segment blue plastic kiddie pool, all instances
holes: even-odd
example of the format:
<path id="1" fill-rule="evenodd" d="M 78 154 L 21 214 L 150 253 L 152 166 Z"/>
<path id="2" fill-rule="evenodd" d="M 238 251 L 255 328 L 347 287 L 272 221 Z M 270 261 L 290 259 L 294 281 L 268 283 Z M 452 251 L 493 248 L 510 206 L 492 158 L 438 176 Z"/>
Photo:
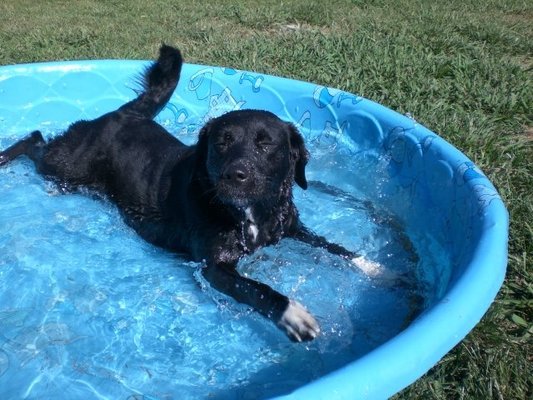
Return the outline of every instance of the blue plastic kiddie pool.
<path id="1" fill-rule="evenodd" d="M 31 162 L 22 158 L 0 169 L 0 386 L 1 398 L 131 399 L 260 399 L 277 397 L 291 399 L 385 399 L 410 384 L 427 371 L 474 327 L 491 304 L 504 278 L 507 256 L 508 214 L 495 188 L 477 167 L 459 151 L 413 119 L 353 94 L 309 83 L 221 67 L 186 65 L 176 92 L 157 120 L 182 141 L 193 144 L 200 127 L 211 117 L 239 108 L 266 109 L 295 124 L 304 136 L 312 158 L 308 167 L 309 190 L 295 189 L 295 200 L 304 223 L 320 234 L 357 252 L 383 268 L 377 273 L 365 273 L 325 252 L 288 239 L 243 259 L 239 269 L 304 303 L 321 323 L 322 336 L 306 344 L 291 343 L 270 322 L 205 286 L 196 264 L 145 243 L 123 223 L 113 204 L 85 193 L 68 193 L 37 174 Z M 135 79 L 147 64 L 143 61 L 80 61 L 0 67 L 0 150 L 37 128 L 49 139 L 78 119 L 93 119 L 135 97 Z"/>

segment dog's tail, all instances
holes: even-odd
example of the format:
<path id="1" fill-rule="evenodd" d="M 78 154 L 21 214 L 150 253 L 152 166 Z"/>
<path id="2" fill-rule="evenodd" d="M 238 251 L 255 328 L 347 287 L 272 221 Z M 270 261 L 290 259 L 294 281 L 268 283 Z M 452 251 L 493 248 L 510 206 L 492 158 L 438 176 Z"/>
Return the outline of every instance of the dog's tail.
<path id="1" fill-rule="evenodd" d="M 152 119 L 161 111 L 172 95 L 176 87 L 179 80 L 183 62 L 181 54 L 179 50 L 170 46 L 162 45 L 159 52 L 158 60 L 148 67 L 141 78 L 141 82 L 143 89 L 138 97 L 121 107 L 120 110 L 124 111 L 137 117 Z"/>

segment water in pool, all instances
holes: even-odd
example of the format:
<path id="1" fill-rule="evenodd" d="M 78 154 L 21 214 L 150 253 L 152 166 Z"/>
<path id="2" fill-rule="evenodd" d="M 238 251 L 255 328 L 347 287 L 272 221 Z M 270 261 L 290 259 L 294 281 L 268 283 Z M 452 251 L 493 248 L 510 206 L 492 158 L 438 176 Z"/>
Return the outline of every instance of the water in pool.
<path id="1" fill-rule="evenodd" d="M 211 289 L 200 279 L 200 265 L 147 244 L 122 222 L 118 210 L 108 202 L 79 193 L 62 195 L 56 186 L 36 174 L 31 162 L 21 159 L 0 170 L 0 390 L 2 398 L 135 399 L 258 399 L 284 394 L 359 357 L 398 333 L 434 300 L 438 289 L 434 282 L 435 270 L 444 262 L 435 251 L 430 239 L 406 230 L 401 218 L 390 214 L 378 201 L 370 201 L 358 188 L 376 184 L 384 160 L 344 152 L 322 140 L 313 140 L 309 145 L 313 159 L 308 166 L 309 189 L 294 191 L 303 222 L 320 234 L 382 264 L 388 272 L 382 276 L 368 276 L 340 258 L 290 239 L 261 250 L 240 262 L 241 273 L 259 279 L 306 305 L 321 323 L 322 335 L 308 344 L 293 344 L 272 323 Z M 193 128 L 175 132 L 187 143 L 194 141 Z M 8 147 L 16 135 L 0 139 L 0 148 Z"/>

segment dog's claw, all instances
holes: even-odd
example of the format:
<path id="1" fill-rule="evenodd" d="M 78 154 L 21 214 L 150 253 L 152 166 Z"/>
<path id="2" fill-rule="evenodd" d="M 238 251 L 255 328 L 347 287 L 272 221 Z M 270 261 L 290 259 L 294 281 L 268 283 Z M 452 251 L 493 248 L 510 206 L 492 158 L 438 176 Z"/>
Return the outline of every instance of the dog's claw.
<path id="1" fill-rule="evenodd" d="M 308 341 L 315 339 L 320 334 L 320 329 L 318 324 L 314 317 L 306 310 L 304 306 L 294 300 L 290 300 L 289 304 L 278 322 L 280 329 L 284 330 L 290 339 L 297 342 Z"/>

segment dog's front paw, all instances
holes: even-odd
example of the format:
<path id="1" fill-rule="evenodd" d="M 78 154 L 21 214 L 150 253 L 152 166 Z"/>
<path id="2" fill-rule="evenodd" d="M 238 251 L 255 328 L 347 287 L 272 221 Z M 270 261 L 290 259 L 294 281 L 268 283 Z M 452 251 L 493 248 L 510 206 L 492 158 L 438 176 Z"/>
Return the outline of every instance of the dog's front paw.
<path id="1" fill-rule="evenodd" d="M 314 317 L 306 310 L 304 306 L 294 300 L 290 300 L 288 305 L 277 324 L 287 335 L 292 341 L 302 342 L 303 341 L 309 341 L 314 339 L 320 334 L 320 329 L 318 324 Z"/>
<path id="2" fill-rule="evenodd" d="M 369 260 L 362 256 L 352 258 L 351 262 L 364 273 L 368 276 L 372 278 L 378 279 L 383 282 L 389 282 L 391 285 L 401 280 L 401 276 L 397 273 L 393 271 L 387 269 L 381 264 L 377 262 Z"/>
<path id="3" fill-rule="evenodd" d="M 362 256 L 357 256 L 359 257 L 352 258 L 351 262 L 364 273 L 369 276 L 373 277 L 377 277 L 383 273 L 384 269 L 382 265 L 376 262 L 369 260 Z"/>

